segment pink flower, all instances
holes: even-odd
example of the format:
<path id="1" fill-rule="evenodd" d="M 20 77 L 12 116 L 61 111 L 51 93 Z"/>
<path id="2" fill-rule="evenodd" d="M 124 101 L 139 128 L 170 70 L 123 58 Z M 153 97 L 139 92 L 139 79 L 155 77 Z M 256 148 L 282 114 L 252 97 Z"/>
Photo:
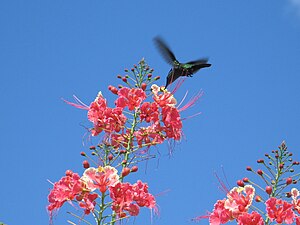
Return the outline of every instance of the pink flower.
<path id="1" fill-rule="evenodd" d="M 174 106 L 178 103 L 177 102 L 172 93 L 167 91 L 165 88 L 163 91 L 155 84 L 151 86 L 151 89 L 153 94 L 153 98 L 158 105 L 163 108 L 163 107 L 167 106 L 172 107 L 176 107 Z M 160 95 L 159 92 L 162 92 Z"/>
<path id="2" fill-rule="evenodd" d="M 159 110 L 158 106 L 156 102 L 151 103 L 149 102 L 144 102 L 141 106 L 140 111 L 141 109 L 140 117 L 142 121 L 144 120 L 148 123 L 152 122 L 155 123 L 159 121 Z"/>
<path id="3" fill-rule="evenodd" d="M 146 99 L 146 93 L 140 88 L 132 88 L 122 87 L 118 92 L 119 97 L 115 102 L 116 106 L 119 107 L 124 108 L 127 106 L 129 110 L 133 110 L 137 107 L 139 107 L 142 101 Z"/>
<path id="4" fill-rule="evenodd" d="M 76 173 L 71 172 L 73 171 L 66 171 L 68 172 L 66 176 L 61 178 L 58 182 L 55 183 L 53 188 L 48 196 L 48 200 L 50 204 L 47 207 L 50 212 L 58 209 L 67 201 L 72 200 L 79 194 L 83 191 L 83 187 L 84 187 L 83 183 L 80 179 L 80 176 Z"/>
<path id="5" fill-rule="evenodd" d="M 86 188 L 92 191 L 96 189 L 99 189 L 103 194 L 107 189 L 108 187 L 113 186 L 119 182 L 119 177 L 115 168 L 110 166 L 106 166 L 104 167 L 100 167 L 96 168 L 92 167 L 86 169 L 81 179 L 82 180 L 86 183 Z"/>
<path id="6" fill-rule="evenodd" d="M 294 209 L 299 213 L 300 213 L 300 199 L 296 199 L 300 196 L 299 190 L 298 192 L 298 189 L 294 188 L 292 188 L 291 192 L 292 196 L 292 200 L 294 201 L 292 201 Z"/>
<path id="7" fill-rule="evenodd" d="M 266 206 L 267 214 L 271 221 L 277 220 L 275 221 L 280 224 L 284 222 L 288 224 L 292 224 L 295 217 L 295 215 L 292 209 L 293 205 L 283 200 L 272 197 L 265 202 Z"/>
<path id="8" fill-rule="evenodd" d="M 144 127 L 140 128 L 139 130 L 135 132 L 135 136 L 137 140 L 137 142 L 140 148 L 141 148 L 143 144 L 145 144 L 149 146 L 151 145 L 155 145 L 163 142 L 165 139 L 164 134 L 163 136 L 162 132 L 164 128 L 160 126 L 158 125 L 160 124 L 155 125 L 155 124 L 150 125 L 152 126 Z"/>
<path id="9" fill-rule="evenodd" d="M 154 196 L 149 193 L 148 190 L 148 185 L 139 181 L 136 184 L 132 185 L 128 183 L 118 183 L 114 186 L 110 187 L 110 197 L 111 197 L 113 201 L 112 208 L 118 215 L 121 218 L 126 216 L 126 210 L 131 216 L 135 216 L 139 214 L 139 207 L 146 207 L 151 208 L 149 209 L 155 208 L 156 204 L 155 201 Z M 135 200 L 136 204 L 134 202 Z"/>
<path id="10" fill-rule="evenodd" d="M 178 112 L 177 108 L 167 106 L 162 109 L 162 120 L 165 126 L 164 131 L 166 132 L 166 136 L 169 138 L 172 138 L 176 140 L 180 140 L 182 133 L 182 123 L 179 112 Z"/>
<path id="11" fill-rule="evenodd" d="M 228 194 L 227 193 L 227 198 L 224 205 L 225 208 L 232 212 L 233 217 L 236 218 L 242 213 L 248 211 L 248 209 L 252 203 L 252 201 L 254 197 L 255 189 L 251 185 L 247 185 L 243 187 L 236 187 L 230 190 Z M 242 194 L 244 193 L 245 195 Z"/>
<path id="12" fill-rule="evenodd" d="M 115 108 L 111 108 L 107 107 L 106 102 L 101 93 L 102 92 L 100 92 L 94 102 L 92 102 L 89 108 L 88 114 L 88 118 L 94 125 L 94 127 L 92 131 L 92 135 L 95 136 L 104 131 L 108 133 L 110 133 L 114 131 L 117 132 L 124 128 L 124 125 L 127 119 L 125 115 L 124 115 L 122 111 L 123 109 L 119 107 Z"/>
<path id="13" fill-rule="evenodd" d="M 120 218 L 127 216 L 124 210 L 127 210 L 129 206 L 132 202 L 133 200 L 132 185 L 131 185 L 128 183 L 117 183 L 116 185 L 109 188 L 110 192 L 110 197 L 112 198 L 113 202 L 112 206 L 112 210 L 116 212 Z"/>
<path id="14" fill-rule="evenodd" d="M 80 207 L 85 209 L 84 212 L 87 216 L 91 211 L 93 211 L 96 204 L 95 200 L 98 198 L 98 194 L 94 193 L 93 194 L 89 193 L 85 194 L 81 202 L 79 202 L 79 205 Z"/>
<path id="15" fill-rule="evenodd" d="M 156 204 L 154 196 L 148 192 L 148 186 L 146 183 L 142 183 L 139 179 L 136 184 L 133 185 L 133 200 L 137 202 L 138 206 L 143 207 L 154 208 Z"/>
<path id="16" fill-rule="evenodd" d="M 296 216 L 296 225 L 300 225 L 300 216 Z"/>
<path id="17" fill-rule="evenodd" d="M 247 213 L 243 213 L 240 215 L 239 216 L 237 220 L 238 224 L 239 225 L 264 225 L 264 221 L 262 217 L 258 212 L 254 211 L 251 214 Z"/>
<path id="18" fill-rule="evenodd" d="M 232 220 L 231 212 L 227 209 L 224 207 L 225 199 L 223 200 L 218 200 L 214 206 L 214 208 L 212 213 L 210 213 L 209 218 L 210 225 L 215 225 L 224 224 L 231 220 Z"/>
<path id="19" fill-rule="evenodd" d="M 131 216 L 137 216 L 139 214 L 140 208 L 137 204 L 135 204 L 131 203 L 130 205 L 129 203 L 129 206 L 124 207 L 124 210 L 128 211 Z"/>

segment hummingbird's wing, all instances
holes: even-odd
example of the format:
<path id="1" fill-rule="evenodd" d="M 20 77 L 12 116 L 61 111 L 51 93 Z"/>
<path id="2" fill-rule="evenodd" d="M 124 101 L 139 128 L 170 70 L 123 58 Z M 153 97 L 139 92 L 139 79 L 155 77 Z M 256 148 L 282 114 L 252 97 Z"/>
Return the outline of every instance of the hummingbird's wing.
<path id="1" fill-rule="evenodd" d="M 185 64 L 187 69 L 187 74 L 186 74 L 187 76 L 191 75 L 195 73 L 202 68 L 209 67 L 212 65 L 208 63 L 207 64 L 208 60 L 207 58 L 203 58 L 198 60 L 188 62 Z"/>
<path id="2" fill-rule="evenodd" d="M 205 64 L 208 62 L 208 58 L 201 58 L 201 59 L 188 62 L 185 64 L 190 64 L 194 65 Z"/>
<path id="3" fill-rule="evenodd" d="M 163 57 L 166 61 L 168 63 L 172 65 L 174 65 L 174 61 L 175 63 L 177 60 L 175 56 L 171 50 L 169 48 L 165 42 L 159 37 L 156 37 L 155 36 L 154 41 L 156 45 Z"/>

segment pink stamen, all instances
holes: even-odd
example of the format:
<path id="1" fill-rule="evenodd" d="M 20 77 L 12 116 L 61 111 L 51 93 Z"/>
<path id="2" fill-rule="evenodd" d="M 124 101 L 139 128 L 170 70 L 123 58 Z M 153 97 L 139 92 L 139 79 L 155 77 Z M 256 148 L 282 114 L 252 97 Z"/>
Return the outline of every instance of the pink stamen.
<path id="1" fill-rule="evenodd" d="M 202 97 L 204 92 L 203 91 L 199 91 L 188 103 L 181 108 L 180 107 L 179 112 L 183 111 L 193 106 L 197 102 L 200 97 Z"/>
<path id="2" fill-rule="evenodd" d="M 80 109 L 89 110 L 89 106 L 88 106 L 85 104 L 74 95 L 73 96 L 73 97 L 77 103 L 73 103 L 66 100 L 62 98 L 63 101 L 68 104 L 75 107 Z"/>

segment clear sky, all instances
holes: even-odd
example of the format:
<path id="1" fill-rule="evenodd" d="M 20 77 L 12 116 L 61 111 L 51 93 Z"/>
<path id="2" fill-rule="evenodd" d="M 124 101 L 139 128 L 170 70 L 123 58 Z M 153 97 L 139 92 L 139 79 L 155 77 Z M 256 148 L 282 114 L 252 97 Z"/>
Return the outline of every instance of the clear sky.
<path id="1" fill-rule="evenodd" d="M 190 97 L 202 88 L 205 93 L 198 104 L 185 113 L 186 117 L 200 111 L 201 115 L 184 121 L 184 138 L 176 148 L 172 157 L 168 156 L 167 144 L 159 146 L 160 158 L 149 163 L 147 170 L 142 170 L 133 178 L 149 182 L 150 191 L 157 196 L 161 216 L 153 218 L 152 225 L 191 224 L 190 219 L 212 209 L 215 201 L 224 195 L 218 189 L 214 171 L 221 174 L 223 165 L 230 186 L 234 186 L 236 180 L 246 175 L 245 166 L 255 164 L 256 159 L 275 148 L 284 140 L 300 161 L 300 87 L 300 0 L 266 1 L 255 0 L 251 1 L 213 1 L 209 0 L 165 1 L 158 0 L 144 1 L 92 0 L 88 1 L 62 0 L 43 1 L 37 0 L 0 1 L 0 99 L 1 103 L 0 132 L 1 157 L 0 168 L 1 183 L 0 196 L 0 220 L 12 225 L 30 224 L 34 225 L 49 224 L 46 210 L 47 196 L 51 187 L 47 180 L 58 181 L 67 169 L 82 173 L 80 151 L 86 150 L 91 143 L 85 139 L 85 126 L 89 126 L 85 111 L 74 108 L 62 102 L 61 97 L 71 100 L 74 93 L 87 104 L 92 102 L 100 89 L 112 104 L 113 97 L 107 89 L 108 84 L 117 85 L 116 74 L 124 74 L 123 69 L 136 63 L 143 57 L 155 70 L 154 74 L 164 78 L 157 83 L 164 86 L 166 75 L 170 68 L 159 54 L 152 41 L 153 37 L 160 35 L 168 42 L 178 59 L 184 62 L 208 56 L 213 67 L 201 71 L 185 81 L 176 95 L 179 100 L 188 89 Z M 150 212 L 144 208 L 141 215 L 129 224 L 151 224 Z M 53 224 L 67 224 L 66 220 L 71 218 L 64 211 L 69 207 L 62 207 Z"/>

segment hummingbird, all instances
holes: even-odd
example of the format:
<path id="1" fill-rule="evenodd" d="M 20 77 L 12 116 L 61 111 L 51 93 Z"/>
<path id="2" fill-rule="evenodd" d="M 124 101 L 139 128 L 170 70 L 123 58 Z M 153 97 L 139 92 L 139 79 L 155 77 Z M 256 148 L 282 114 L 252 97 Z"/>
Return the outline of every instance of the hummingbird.
<path id="1" fill-rule="evenodd" d="M 202 68 L 209 67 L 212 65 L 208 63 L 207 64 L 208 60 L 207 58 L 202 58 L 198 60 L 192 61 L 185 63 L 180 63 L 176 58 L 174 54 L 167 45 L 160 37 L 155 37 L 154 40 L 159 50 L 166 62 L 172 65 L 172 67 L 169 72 L 167 76 L 167 80 L 166 83 L 165 88 L 174 81 L 181 76 L 193 77 L 192 76 L 192 75 Z"/>

